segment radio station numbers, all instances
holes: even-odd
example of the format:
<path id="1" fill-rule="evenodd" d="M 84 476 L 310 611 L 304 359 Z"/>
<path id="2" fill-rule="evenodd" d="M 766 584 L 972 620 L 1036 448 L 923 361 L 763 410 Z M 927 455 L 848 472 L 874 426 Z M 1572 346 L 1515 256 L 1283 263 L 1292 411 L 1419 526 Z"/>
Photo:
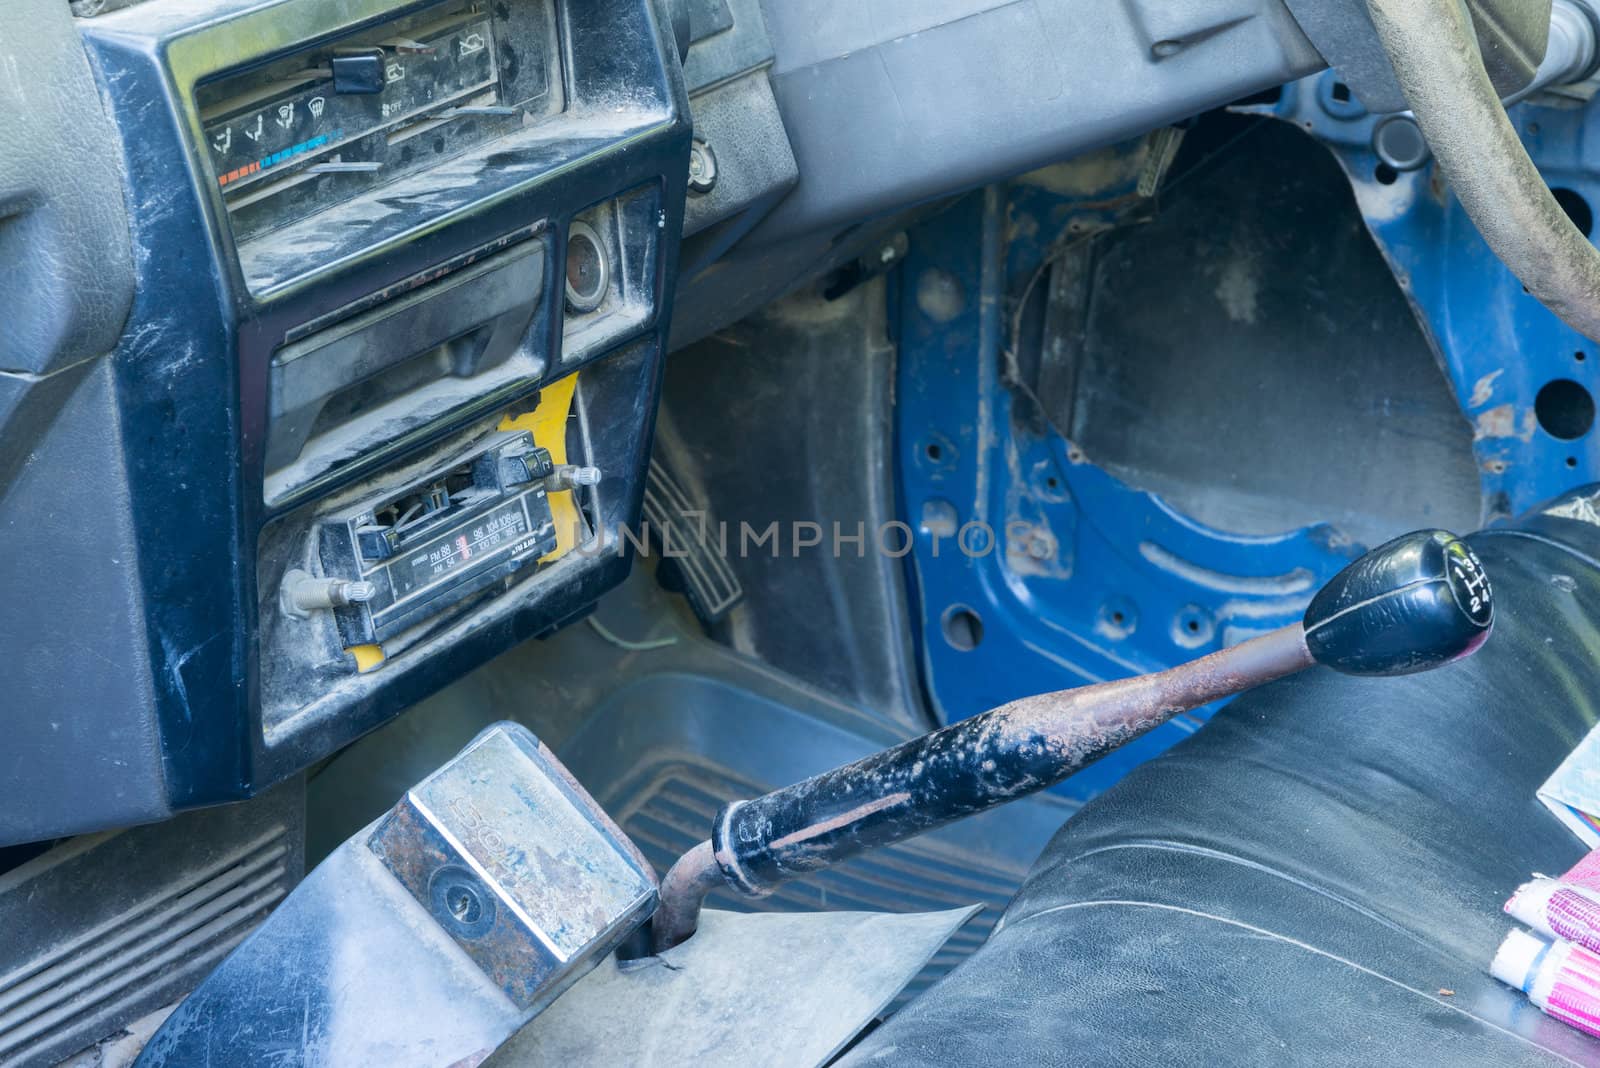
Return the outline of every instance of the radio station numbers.
<path id="1" fill-rule="evenodd" d="M 486 557 L 527 538 L 530 533 L 526 514 L 521 502 L 517 501 L 488 514 L 469 526 L 462 528 L 412 553 L 390 568 L 397 600 L 436 583 Z"/>

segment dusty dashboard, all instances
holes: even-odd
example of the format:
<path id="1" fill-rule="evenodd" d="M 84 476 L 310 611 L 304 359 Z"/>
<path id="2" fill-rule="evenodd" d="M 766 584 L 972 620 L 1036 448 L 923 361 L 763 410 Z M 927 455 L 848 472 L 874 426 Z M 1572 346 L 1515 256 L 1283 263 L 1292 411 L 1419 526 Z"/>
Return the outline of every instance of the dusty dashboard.
<path id="1" fill-rule="evenodd" d="M 70 499 L 89 518 L 120 498 L 129 539 L 127 628 L 142 639 L 143 655 L 121 681 L 123 707 L 82 711 L 81 744 L 94 745 L 111 778 L 31 801 L 34 838 L 161 817 L 177 808 L 245 797 L 323 757 L 491 655 L 580 615 L 627 570 L 615 536 L 639 511 L 683 218 L 691 133 L 678 47 L 652 0 L 268 0 L 146 0 L 78 24 L 102 95 L 118 130 L 138 276 L 134 305 L 117 352 L 107 420 L 121 441 L 116 465 L 87 472 Z"/>
<path id="2" fill-rule="evenodd" d="M 331 203 L 430 166 L 443 157 L 504 136 L 560 111 L 564 95 L 552 76 L 558 42 L 553 8 L 543 4 L 520 5 L 496 19 L 479 3 L 457 1 L 399 17 L 261 66 L 209 81 L 194 90 L 208 162 L 222 193 L 236 239 L 241 241 L 314 214 Z"/>

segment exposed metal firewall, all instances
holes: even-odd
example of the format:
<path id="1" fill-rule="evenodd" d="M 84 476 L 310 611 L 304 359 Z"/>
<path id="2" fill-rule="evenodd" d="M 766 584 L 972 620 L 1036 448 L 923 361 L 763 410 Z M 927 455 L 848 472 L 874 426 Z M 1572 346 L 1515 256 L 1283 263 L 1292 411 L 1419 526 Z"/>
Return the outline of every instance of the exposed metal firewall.
<path id="1" fill-rule="evenodd" d="M 1373 144 L 1376 120 L 1334 91 L 1332 72 L 1288 87 L 1278 99 L 1215 116 L 967 197 L 914 231 L 899 281 L 898 453 L 904 513 L 918 531 L 911 562 L 925 682 L 940 716 L 953 722 L 1025 694 L 1148 671 L 1243 639 L 1296 617 L 1318 585 L 1363 548 L 1416 525 L 1476 526 L 1595 478 L 1588 344 L 1525 292 L 1425 169 L 1404 173 L 1383 162 Z M 1592 182 L 1579 164 L 1583 111 L 1521 106 L 1512 113 L 1575 211 L 1585 206 Z M 1062 792 L 1086 800 L 1199 725 L 1182 716 L 1064 783 Z"/>

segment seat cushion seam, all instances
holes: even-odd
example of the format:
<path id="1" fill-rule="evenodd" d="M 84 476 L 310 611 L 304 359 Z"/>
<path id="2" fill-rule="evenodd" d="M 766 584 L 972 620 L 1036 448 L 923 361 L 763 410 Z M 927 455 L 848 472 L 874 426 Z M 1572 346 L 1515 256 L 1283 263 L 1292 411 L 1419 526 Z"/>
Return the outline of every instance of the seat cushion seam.
<path id="1" fill-rule="evenodd" d="M 1287 882 L 1325 898 L 1427 948 L 1436 948 L 1433 943 L 1356 901 L 1284 871 L 1273 868 L 1260 862 L 1205 846 L 1168 840 L 1145 839 L 1099 846 L 1067 859 L 1062 863 L 1076 863 L 1098 854 L 1127 849 L 1144 849 L 1175 852 L 1204 857 L 1238 865 Z M 1010 917 L 1002 917 L 997 929 L 1004 926 Z"/>
<path id="2" fill-rule="evenodd" d="M 1519 538 L 1535 542 L 1558 550 L 1583 562 L 1592 568 L 1600 571 L 1600 560 L 1581 551 L 1552 538 L 1527 531 L 1512 529 L 1494 529 L 1481 531 L 1473 537 L 1495 536 Z"/>

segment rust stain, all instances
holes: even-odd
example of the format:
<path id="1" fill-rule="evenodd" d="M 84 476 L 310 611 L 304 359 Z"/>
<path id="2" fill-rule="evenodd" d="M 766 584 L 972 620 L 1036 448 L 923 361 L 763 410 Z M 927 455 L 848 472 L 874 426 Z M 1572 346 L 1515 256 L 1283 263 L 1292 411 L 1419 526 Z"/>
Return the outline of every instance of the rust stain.
<path id="1" fill-rule="evenodd" d="M 1032 239 L 1038 234 L 1040 227 L 1037 219 L 1031 214 L 1027 212 L 1019 212 L 1009 218 L 1008 238 L 1013 241 L 1022 238 Z"/>
<path id="2" fill-rule="evenodd" d="M 770 843 L 772 848 L 781 848 L 802 843 L 831 832 L 848 826 L 886 809 L 902 804 L 910 800 L 910 792 L 900 791 L 859 806 L 839 815 L 788 834 Z"/>

